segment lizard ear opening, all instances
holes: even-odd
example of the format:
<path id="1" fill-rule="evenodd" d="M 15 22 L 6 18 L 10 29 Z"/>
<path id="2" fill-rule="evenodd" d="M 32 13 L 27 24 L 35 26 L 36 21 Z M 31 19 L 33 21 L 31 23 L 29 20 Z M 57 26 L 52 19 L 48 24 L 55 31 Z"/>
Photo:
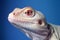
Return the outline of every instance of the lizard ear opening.
<path id="1" fill-rule="evenodd" d="M 43 20 L 38 20 L 38 24 L 41 26 L 45 26 L 46 24 L 47 23 Z"/>

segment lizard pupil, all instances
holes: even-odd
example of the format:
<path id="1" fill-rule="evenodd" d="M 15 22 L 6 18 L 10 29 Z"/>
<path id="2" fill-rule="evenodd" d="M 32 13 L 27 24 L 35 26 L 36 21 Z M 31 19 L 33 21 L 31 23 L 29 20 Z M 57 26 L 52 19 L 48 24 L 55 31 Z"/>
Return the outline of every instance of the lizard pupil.
<path id="1" fill-rule="evenodd" d="M 29 16 L 32 15 L 32 10 L 27 10 L 26 14 Z"/>

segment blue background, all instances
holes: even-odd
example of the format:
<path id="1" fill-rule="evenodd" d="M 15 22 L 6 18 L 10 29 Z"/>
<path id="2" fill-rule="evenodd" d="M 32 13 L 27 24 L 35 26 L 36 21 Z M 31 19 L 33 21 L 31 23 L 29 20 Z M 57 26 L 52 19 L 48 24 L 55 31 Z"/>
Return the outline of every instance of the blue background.
<path id="1" fill-rule="evenodd" d="M 52 23 L 58 25 L 60 25 L 60 0 L 0 0 L 0 39 L 3 40 L 30 40 L 30 39 L 26 37 L 26 36 L 23 32 L 16 28 L 8 22 L 7 18 L 9 13 L 15 8 L 18 7 L 18 8 L 22 8 L 27 6 L 31 6 L 33 8 L 42 12 L 46 17 L 47 22 Z"/>

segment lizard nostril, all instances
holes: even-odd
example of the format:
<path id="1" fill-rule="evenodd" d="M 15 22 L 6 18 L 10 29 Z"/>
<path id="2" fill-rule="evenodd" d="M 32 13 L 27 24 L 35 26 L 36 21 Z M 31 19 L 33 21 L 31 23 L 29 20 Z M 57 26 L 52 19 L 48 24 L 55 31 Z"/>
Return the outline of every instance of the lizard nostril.
<path id="1" fill-rule="evenodd" d="M 16 15 L 14 12 L 13 15 Z"/>
<path id="2" fill-rule="evenodd" d="M 15 13 L 12 14 L 16 16 L 17 15 L 18 15 L 19 12 Z"/>

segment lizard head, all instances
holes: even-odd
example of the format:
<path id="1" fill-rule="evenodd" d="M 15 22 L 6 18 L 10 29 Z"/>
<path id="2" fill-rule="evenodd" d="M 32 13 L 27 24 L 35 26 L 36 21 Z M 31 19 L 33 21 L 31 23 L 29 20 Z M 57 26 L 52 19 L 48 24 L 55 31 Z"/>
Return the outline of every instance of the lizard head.
<path id="1" fill-rule="evenodd" d="M 44 15 L 40 12 L 36 10 L 32 9 L 34 8 L 28 7 L 27 7 L 20 9 L 21 8 L 16 8 L 10 13 L 8 17 L 8 21 L 13 24 L 17 26 L 15 27 L 21 28 L 25 28 L 33 30 L 39 30 L 40 28 L 44 28 L 46 25 L 46 23 Z"/>

